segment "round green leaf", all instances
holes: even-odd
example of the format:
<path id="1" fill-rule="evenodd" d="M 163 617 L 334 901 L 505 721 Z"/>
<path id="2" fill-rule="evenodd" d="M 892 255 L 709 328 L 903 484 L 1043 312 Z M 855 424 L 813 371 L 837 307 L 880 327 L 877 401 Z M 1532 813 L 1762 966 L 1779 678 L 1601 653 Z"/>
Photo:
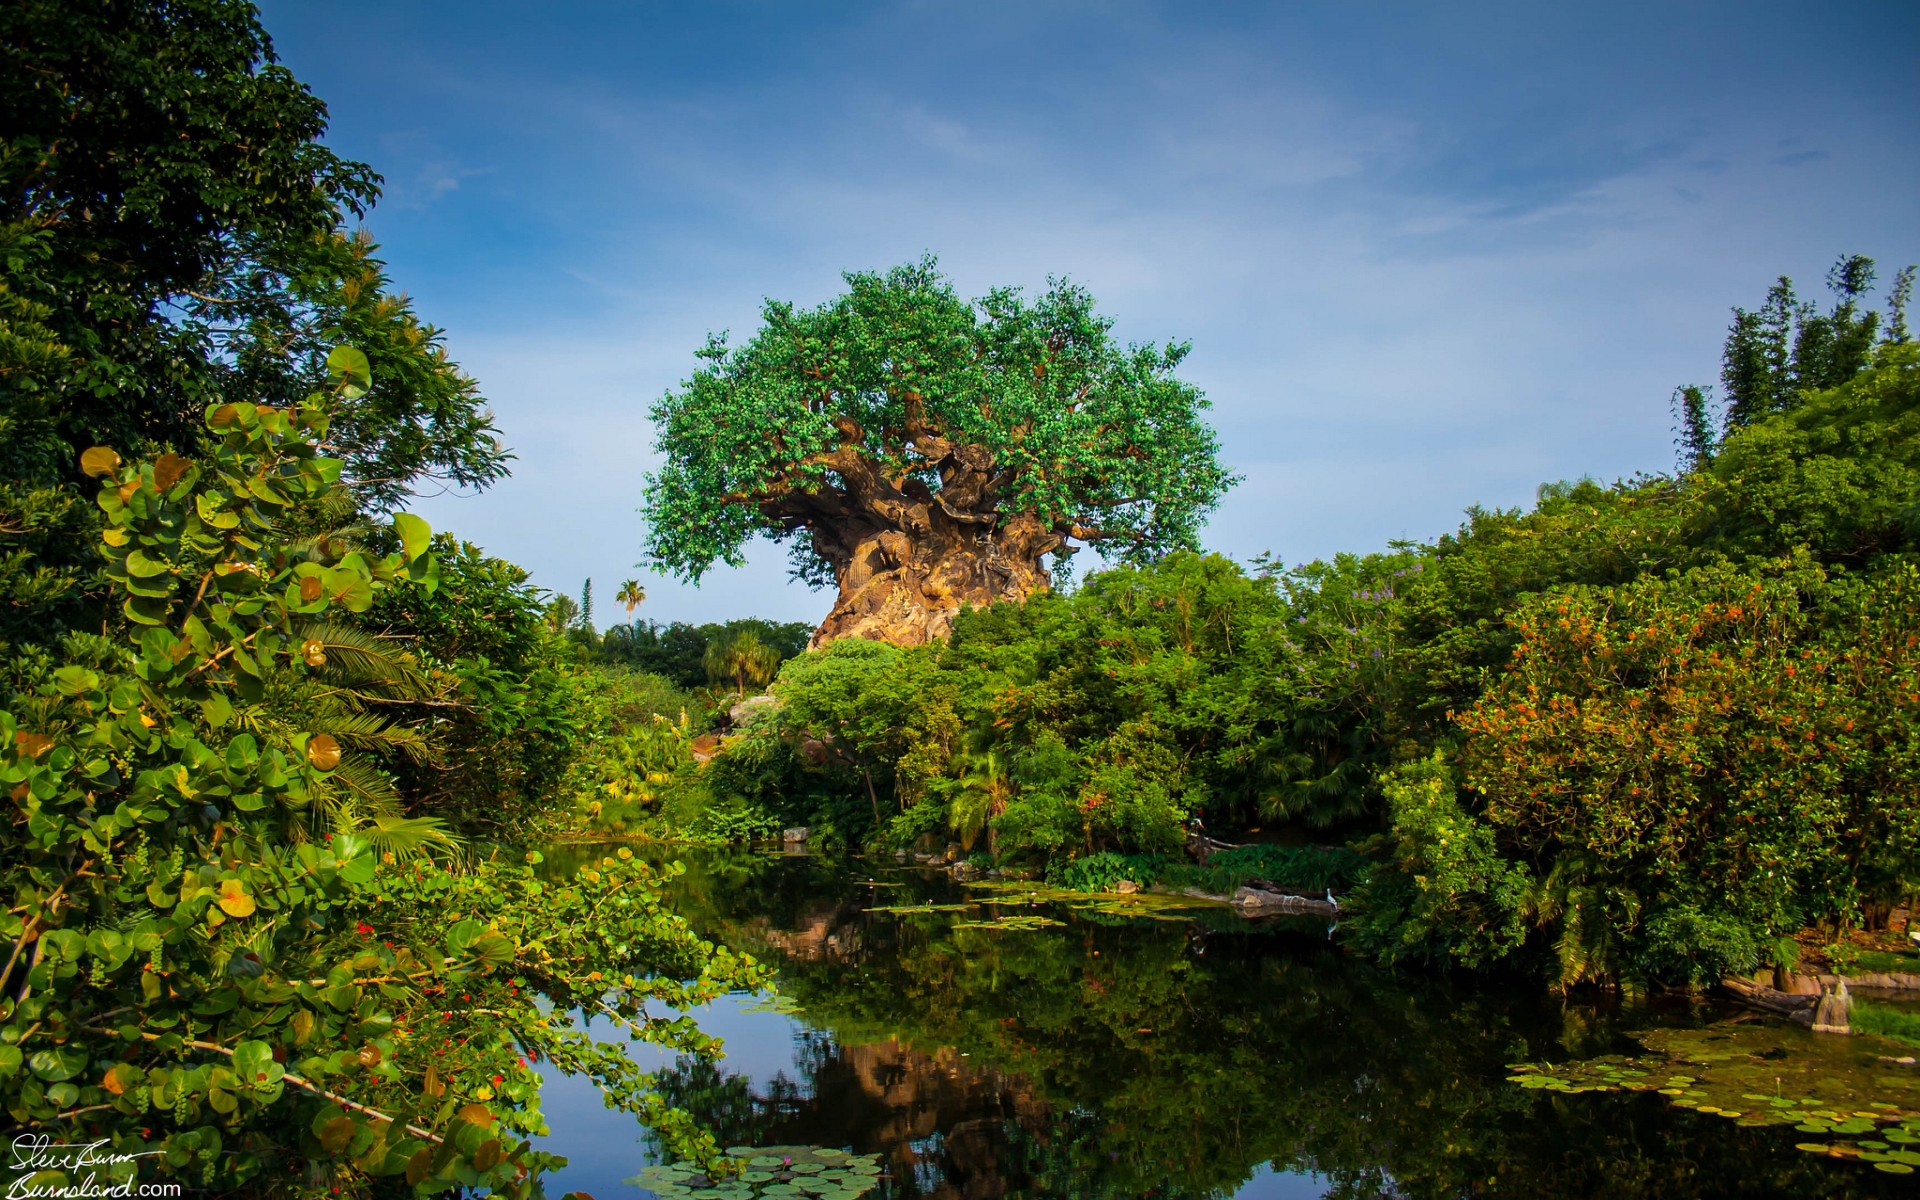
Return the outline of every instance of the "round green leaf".
<path id="1" fill-rule="evenodd" d="M 372 381 L 370 363 L 365 354 L 357 348 L 349 345 L 336 346 L 329 354 L 327 361 L 329 379 L 338 394 L 347 399 L 358 399 L 370 390 Z"/>

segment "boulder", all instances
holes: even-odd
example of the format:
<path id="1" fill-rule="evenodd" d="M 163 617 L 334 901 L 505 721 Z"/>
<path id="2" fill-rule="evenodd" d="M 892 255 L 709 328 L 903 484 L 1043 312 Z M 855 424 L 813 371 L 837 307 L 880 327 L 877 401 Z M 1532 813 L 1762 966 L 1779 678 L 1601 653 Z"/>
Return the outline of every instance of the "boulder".
<path id="1" fill-rule="evenodd" d="M 811 830 L 807 827 L 790 827 L 783 830 L 782 835 L 782 841 L 788 843 L 803 843 L 808 840 Z"/>
<path id="2" fill-rule="evenodd" d="M 696 763 L 703 765 L 717 754 L 722 744 L 722 738 L 716 734 L 710 732 L 701 734 L 690 743 L 689 751 Z"/>
<path id="3" fill-rule="evenodd" d="M 755 715 L 764 712 L 776 712 L 783 706 L 779 699 L 771 695 L 765 694 L 746 698 L 729 707 L 728 715 L 731 725 L 737 729 Z"/>
<path id="4" fill-rule="evenodd" d="M 1139 885 L 1135 882 L 1129 879 L 1124 879 L 1119 881 L 1115 888 L 1116 892 L 1123 895 L 1134 894 L 1140 890 Z"/>

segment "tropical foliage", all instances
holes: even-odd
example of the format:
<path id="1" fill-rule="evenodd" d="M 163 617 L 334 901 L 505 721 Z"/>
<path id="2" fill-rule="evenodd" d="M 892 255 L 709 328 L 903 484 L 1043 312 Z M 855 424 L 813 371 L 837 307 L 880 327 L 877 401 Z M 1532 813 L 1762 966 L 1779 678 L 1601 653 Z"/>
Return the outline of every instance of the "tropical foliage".
<path id="1" fill-rule="evenodd" d="M 613 858 L 574 886 L 548 888 L 518 865 L 449 866 L 460 844 L 436 816 L 404 816 L 391 781 L 349 757 L 360 742 L 421 756 L 430 733 L 358 711 L 356 703 L 426 688 L 347 626 L 386 592 L 438 592 L 441 572 L 425 522 L 404 512 L 390 522 L 395 551 L 379 558 L 343 539 L 288 539 L 302 511 L 326 505 L 340 487 L 341 461 L 324 455 L 331 396 L 318 393 L 291 410 L 230 402 L 210 410 L 204 460 L 169 453 L 138 463 L 100 446 L 81 456 L 106 519 L 100 549 L 124 619 L 124 638 L 68 636 L 64 661 L 0 714 L 0 776 L 20 814 L 4 836 L 7 960 L 0 972 L 0 1094 L 16 1123 L 89 1132 L 129 1155 L 156 1150 L 161 1172 L 203 1183 L 276 1185 L 299 1158 L 310 1181 L 360 1191 L 367 1179 L 392 1177 L 426 1193 L 460 1184 L 531 1196 L 548 1161 L 524 1139 L 541 1129 L 529 1054 L 594 1075 L 690 1154 L 714 1149 L 656 1098 L 623 1053 L 600 1049 L 547 1007 L 604 1016 L 644 1037 L 698 1052 L 708 1045 L 693 1028 L 647 1016 L 650 998 L 680 1007 L 759 978 L 753 964 L 711 947 L 659 907 L 653 872 Z M 371 383 L 365 356 L 344 347 L 331 354 L 335 397 L 363 394 Z"/>
<path id="2" fill-rule="evenodd" d="M 1682 471 L 1603 486 L 1589 480 L 1544 486 L 1531 512 L 1472 510 L 1461 529 L 1436 541 L 1286 568 L 1184 552 L 1095 574 L 1071 595 L 1051 593 L 962 614 L 945 644 L 908 648 L 844 641 L 786 664 L 773 687 L 778 717 L 730 742 L 707 772 L 780 819 L 894 847 L 986 841 L 1000 862 L 1064 870 L 1064 860 L 1115 854 L 1165 864 L 1195 815 L 1214 830 L 1353 842 L 1373 863 L 1352 899 L 1349 934 L 1381 957 L 1479 966 L 1531 961 L 1559 984 L 1628 979 L 1698 982 L 1794 958 L 1793 935 L 1811 926 L 1876 928 L 1920 887 L 1913 736 L 1920 703 L 1913 552 L 1920 537 L 1920 357 L 1905 334 L 1903 273 L 1890 320 L 1860 306 L 1872 264 L 1848 258 L 1836 270 L 1836 311 L 1792 308 L 1803 331 L 1780 353 L 1792 387 L 1760 411 L 1732 413 L 1708 445 L 1683 445 Z M 1727 361 L 1744 361 L 1753 321 L 1737 313 Z"/>

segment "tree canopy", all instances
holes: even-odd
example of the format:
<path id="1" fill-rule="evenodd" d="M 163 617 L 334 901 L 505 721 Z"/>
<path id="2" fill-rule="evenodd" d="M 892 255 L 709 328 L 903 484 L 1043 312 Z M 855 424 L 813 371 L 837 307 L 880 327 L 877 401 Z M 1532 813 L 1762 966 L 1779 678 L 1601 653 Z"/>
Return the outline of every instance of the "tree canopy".
<path id="1" fill-rule="evenodd" d="M 756 533 L 792 541 L 795 574 L 817 586 L 837 582 L 847 611 L 877 577 L 913 592 L 905 609 L 957 611 L 961 603 L 1022 596 L 1050 582 L 1041 555 L 1063 561 L 1077 542 L 1101 544 L 1103 554 L 1138 562 L 1196 543 L 1201 521 L 1235 480 L 1217 461 L 1218 443 L 1200 416 L 1208 404 L 1197 388 L 1174 375 L 1189 351 L 1186 343 L 1119 345 L 1085 289 L 1057 280 L 1036 301 L 1003 287 L 972 303 L 961 298 L 929 258 L 884 274 L 847 273 L 848 292 L 811 310 L 769 300 L 759 332 L 739 348 L 716 334 L 698 355 L 706 365 L 652 408 L 664 464 L 646 483 L 647 553 L 658 568 L 696 581 L 718 560 L 737 566 Z M 888 628 L 832 628 L 823 632 L 888 635 Z M 923 635 L 943 632 L 951 616 L 918 627 Z"/>

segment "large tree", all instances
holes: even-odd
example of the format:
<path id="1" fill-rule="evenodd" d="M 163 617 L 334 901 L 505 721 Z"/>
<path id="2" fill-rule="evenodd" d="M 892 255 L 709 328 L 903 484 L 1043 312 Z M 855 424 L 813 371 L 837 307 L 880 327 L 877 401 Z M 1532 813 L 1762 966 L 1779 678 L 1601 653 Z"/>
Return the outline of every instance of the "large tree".
<path id="1" fill-rule="evenodd" d="M 1020 598 L 1049 586 L 1048 554 L 1059 566 L 1080 542 L 1100 543 L 1104 555 L 1138 562 L 1194 543 L 1203 518 L 1234 480 L 1217 461 L 1217 441 L 1199 414 L 1208 406 L 1198 389 L 1174 376 L 1188 345 L 1119 345 L 1086 290 L 1060 281 L 1030 304 L 1014 289 L 998 289 L 972 304 L 959 297 L 929 259 L 885 274 L 848 273 L 846 294 L 809 311 L 769 300 L 760 332 L 738 349 L 714 335 L 699 355 L 708 365 L 652 407 L 664 463 L 646 484 L 647 552 L 657 568 L 696 581 L 717 560 L 739 566 L 746 543 L 759 532 L 791 542 L 796 576 L 816 585 L 837 584 L 839 597 L 812 644 L 858 635 L 912 646 L 946 634 L 960 608 Z"/>
<path id="2" fill-rule="evenodd" d="M 369 240 L 343 228 L 377 200 L 379 179 L 368 166 L 341 158 L 325 146 L 326 106 L 279 63 L 254 6 L 241 0 L 17 0 L 0 6 L 0 664 L 14 647 L 52 641 L 65 629 L 99 627 L 81 580 L 97 563 L 94 508 L 77 463 L 87 446 L 202 454 L 205 410 L 231 400 L 290 406 L 328 382 L 327 353 L 342 341 L 364 351 L 383 386 L 339 401 L 324 450 L 343 461 L 343 480 L 362 509 L 392 510 L 425 482 L 482 487 L 505 474 L 507 458 L 476 385 L 446 356 L 441 337 L 391 286 Z"/>

